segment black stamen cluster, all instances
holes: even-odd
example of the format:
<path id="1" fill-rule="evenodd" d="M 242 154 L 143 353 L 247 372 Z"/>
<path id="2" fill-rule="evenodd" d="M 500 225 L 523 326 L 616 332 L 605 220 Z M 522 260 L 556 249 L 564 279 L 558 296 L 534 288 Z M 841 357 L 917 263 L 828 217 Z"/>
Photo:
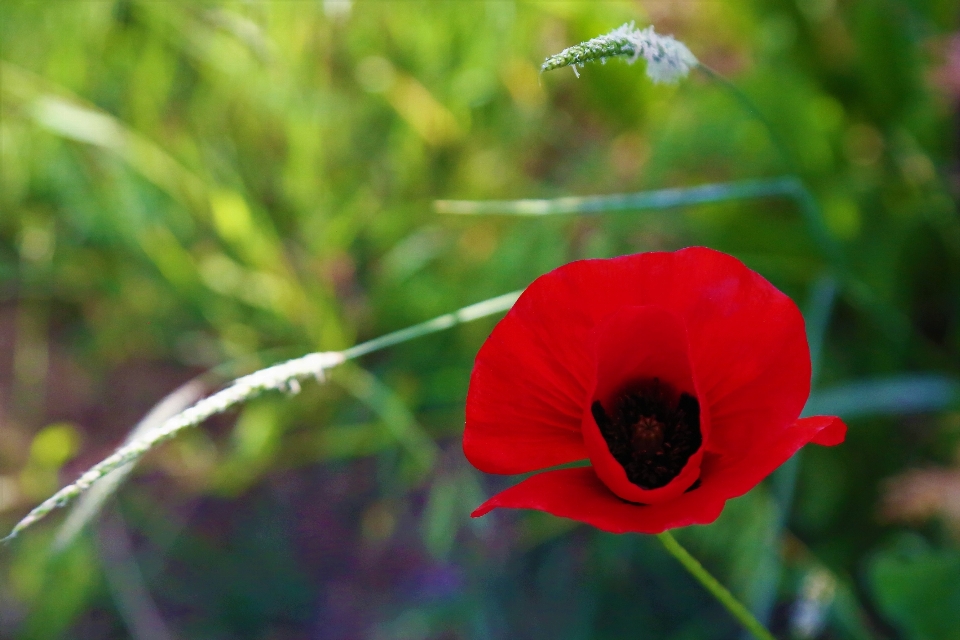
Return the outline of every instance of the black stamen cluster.
<path id="1" fill-rule="evenodd" d="M 628 480 L 644 489 L 656 489 L 664 486 L 679 474 L 688 460 L 701 447 L 700 408 L 697 399 L 686 392 L 678 395 L 670 386 L 656 378 L 635 385 L 614 399 L 609 414 L 598 400 L 592 404 L 591 411 L 612 455 L 624 467 Z"/>

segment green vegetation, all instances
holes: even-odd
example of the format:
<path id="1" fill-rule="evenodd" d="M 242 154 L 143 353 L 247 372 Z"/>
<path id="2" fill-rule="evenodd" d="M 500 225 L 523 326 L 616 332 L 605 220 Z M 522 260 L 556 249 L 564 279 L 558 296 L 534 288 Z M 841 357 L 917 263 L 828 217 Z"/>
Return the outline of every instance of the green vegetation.
<path id="1" fill-rule="evenodd" d="M 817 373 L 809 413 L 838 413 L 851 425 L 847 443 L 835 448 L 809 447 L 756 490 L 729 504 L 717 524 L 675 531 L 676 538 L 782 638 L 956 640 L 960 560 L 960 228 L 955 124 L 960 88 L 956 2 L 788 0 L 713 2 L 171 2 L 82 0 L 62 3 L 7 2 L 0 6 L 0 533 L 113 450 L 158 401 L 192 379 L 163 409 L 168 416 L 231 379 L 308 352 L 340 350 L 522 288 L 543 272 L 571 260 L 701 244 L 734 254 L 793 297 L 805 312 Z M 728 638 L 740 632 L 734 620 L 650 536 L 604 534 L 538 513 L 499 513 L 471 521 L 469 511 L 508 480 L 483 476 L 464 462 L 458 443 L 472 359 L 497 318 L 493 315 L 359 356 L 296 394 L 269 393 L 153 450 L 81 535 L 56 538 L 64 518 L 51 517 L 0 550 L 0 638 Z M 620 59 L 539 73 L 546 57 L 631 21 L 678 37 L 704 65 L 676 84 L 656 84 Z"/>

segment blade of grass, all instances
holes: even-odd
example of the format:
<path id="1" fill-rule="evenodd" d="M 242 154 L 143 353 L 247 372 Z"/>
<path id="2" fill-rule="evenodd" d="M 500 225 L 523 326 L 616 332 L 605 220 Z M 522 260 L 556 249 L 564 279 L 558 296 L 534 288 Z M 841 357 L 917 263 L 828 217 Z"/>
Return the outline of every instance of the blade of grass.
<path id="1" fill-rule="evenodd" d="M 852 274 L 845 265 L 841 249 L 828 231 L 817 201 L 799 177 L 788 175 L 770 179 L 750 180 L 630 193 L 544 199 L 496 200 L 440 200 L 433 202 L 437 213 L 459 215 L 505 215 L 532 216 L 574 214 L 585 215 L 624 211 L 656 210 L 736 200 L 769 197 L 782 197 L 793 201 L 804 220 L 809 232 L 822 256 L 830 266 L 832 276 L 850 303 L 870 317 L 892 342 L 901 343 L 910 333 L 910 323 L 903 313 L 880 300 L 869 287 Z"/>
<path id="2" fill-rule="evenodd" d="M 811 288 L 810 297 L 805 316 L 805 321 L 811 360 L 811 386 L 815 385 L 819 376 L 822 360 L 824 344 L 829 323 L 832 314 L 838 291 L 838 285 L 834 277 L 827 275 L 815 280 Z"/>
<path id="3" fill-rule="evenodd" d="M 848 418 L 900 415 L 944 410 L 960 406 L 960 379 L 950 376 L 930 374 L 913 374 L 866 380 L 860 380 L 820 390 L 812 394 L 807 406 L 807 412 L 811 414 L 832 414 Z"/>
<path id="4" fill-rule="evenodd" d="M 565 214 L 596 214 L 617 211 L 655 210 L 742 199 L 782 196 L 796 198 L 799 187 L 797 177 L 783 176 L 775 178 L 704 184 L 699 186 L 645 191 L 633 193 L 547 199 L 497 200 L 438 200 L 433 203 L 437 213 L 462 215 L 485 214 L 497 214 L 531 216 Z"/>
<path id="5" fill-rule="evenodd" d="M 114 603 L 132 638 L 143 640 L 173 640 L 175 637 L 150 594 L 147 584 L 133 551 L 132 541 L 121 516 L 116 512 L 102 522 L 98 536 L 99 548 L 106 583 Z"/>

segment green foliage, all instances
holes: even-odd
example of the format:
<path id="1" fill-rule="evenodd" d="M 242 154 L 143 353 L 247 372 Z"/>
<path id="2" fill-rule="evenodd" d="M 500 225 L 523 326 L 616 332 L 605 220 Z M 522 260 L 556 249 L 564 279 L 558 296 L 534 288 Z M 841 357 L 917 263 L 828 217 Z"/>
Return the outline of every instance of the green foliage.
<path id="1" fill-rule="evenodd" d="M 26 543 L 8 569 L 7 583 L 17 599 L 28 605 L 28 613 L 20 625 L 16 638 L 26 640 L 41 640 L 66 637 L 68 629 L 87 608 L 102 589 L 95 552 L 90 536 L 82 536 L 74 544 L 57 555 L 50 555 L 50 536 L 37 536 Z"/>
<path id="2" fill-rule="evenodd" d="M 5 532 L 40 498 L 30 488 L 65 483 L 108 454 L 163 395 L 206 370 L 213 385 L 286 358 L 355 345 L 522 287 L 542 273 L 569 260 L 702 244 L 735 254 L 805 308 L 819 372 L 808 411 L 836 411 L 852 420 L 846 446 L 806 451 L 797 463 L 795 502 L 782 479 L 730 503 L 717 524 L 677 534 L 737 596 L 771 608 L 773 630 L 785 637 L 810 573 L 832 575 L 833 601 L 822 611 L 825 637 L 870 639 L 891 626 L 910 639 L 956 637 L 949 618 L 957 542 L 937 510 L 920 524 L 878 518 L 883 481 L 911 467 L 955 465 L 960 344 L 960 230 L 955 202 L 954 88 L 945 46 L 957 26 L 956 2 L 742 2 L 688 3 L 338 2 L 117 2 L 2 3 L 0 23 L 0 528 Z M 451 330 L 367 354 L 322 386 L 305 382 L 299 396 L 264 398 L 150 454 L 120 495 L 142 586 L 176 637 L 391 637 L 728 638 L 737 632 L 732 621 L 651 539 L 598 535 L 539 514 L 498 514 L 473 522 L 465 514 L 503 483 L 471 471 L 458 453 L 464 398 L 474 355 L 495 321 L 446 316 Z M 46 556 L 52 532 L 43 525 L 0 553 L 0 637 L 89 638 L 130 636 L 129 610 L 100 580 L 111 565 L 84 535 L 60 556 Z M 725 74 L 770 124 L 774 137 L 727 87 L 696 71 L 678 85 L 652 85 L 639 67 L 613 62 L 538 74 L 544 58 L 632 20 L 678 37 L 705 64 Z M 804 182 L 814 199 L 775 190 L 760 198 L 664 201 L 662 190 L 720 183 L 775 185 L 786 174 Z M 439 214 L 433 202 L 534 199 L 552 213 L 558 199 L 587 216 L 511 216 Z M 909 527 L 929 541 L 923 551 L 888 550 L 891 527 Z M 644 193 L 634 200 L 591 197 Z"/>
<path id="3" fill-rule="evenodd" d="M 910 640 L 946 640 L 960 636 L 960 618 L 957 614 L 960 609 L 960 554 L 955 550 L 932 550 L 921 540 L 903 538 L 889 548 L 880 552 L 872 559 L 869 570 L 870 583 L 878 605 L 883 614 Z"/>

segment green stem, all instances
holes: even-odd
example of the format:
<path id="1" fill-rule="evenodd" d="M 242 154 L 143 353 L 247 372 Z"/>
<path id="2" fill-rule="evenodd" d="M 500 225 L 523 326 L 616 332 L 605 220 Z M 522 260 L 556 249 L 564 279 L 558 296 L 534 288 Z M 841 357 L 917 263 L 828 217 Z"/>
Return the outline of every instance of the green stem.
<path id="1" fill-rule="evenodd" d="M 701 62 L 697 67 L 713 81 L 725 88 L 741 105 L 744 109 L 759 121 L 766 129 L 774 146 L 791 171 L 795 173 L 799 173 L 787 146 L 771 123 L 759 109 L 749 96 L 735 84 L 720 73 Z"/>
<path id="2" fill-rule="evenodd" d="M 670 532 L 666 531 L 656 535 L 670 554 L 719 601 L 738 622 L 758 640 L 776 640 L 772 634 L 751 614 L 749 610 L 732 595 L 730 591 L 708 572 L 673 536 Z"/>
<path id="3" fill-rule="evenodd" d="M 519 290 L 461 308 L 457 311 L 440 316 L 428 321 L 390 333 L 349 348 L 342 352 L 344 360 L 351 360 L 370 353 L 417 338 L 447 329 L 462 323 L 468 322 L 510 309 L 523 291 Z"/>
<path id="4" fill-rule="evenodd" d="M 880 327 L 896 344 L 911 332 L 908 320 L 901 313 L 880 301 L 866 285 L 855 278 L 846 263 L 842 247 L 828 230 L 822 210 L 811 191 L 800 177 L 799 168 L 788 148 L 772 123 L 742 89 L 718 72 L 700 62 L 697 67 L 712 80 L 729 92 L 733 98 L 765 127 L 772 143 L 786 165 L 797 177 L 792 186 L 794 190 L 792 195 L 807 223 L 808 229 L 818 249 L 830 265 L 838 283 L 852 302 L 871 315 Z"/>
<path id="5" fill-rule="evenodd" d="M 729 79 L 703 63 L 699 63 L 698 69 L 714 82 L 722 87 L 753 117 L 765 128 L 771 142 L 781 159 L 792 173 L 797 176 L 792 186 L 794 190 L 792 194 L 808 224 L 809 229 L 818 247 L 838 273 L 844 273 L 842 254 L 837 243 L 828 230 L 818 203 L 805 183 L 800 177 L 800 170 L 787 145 L 771 122 L 747 94 Z"/>

